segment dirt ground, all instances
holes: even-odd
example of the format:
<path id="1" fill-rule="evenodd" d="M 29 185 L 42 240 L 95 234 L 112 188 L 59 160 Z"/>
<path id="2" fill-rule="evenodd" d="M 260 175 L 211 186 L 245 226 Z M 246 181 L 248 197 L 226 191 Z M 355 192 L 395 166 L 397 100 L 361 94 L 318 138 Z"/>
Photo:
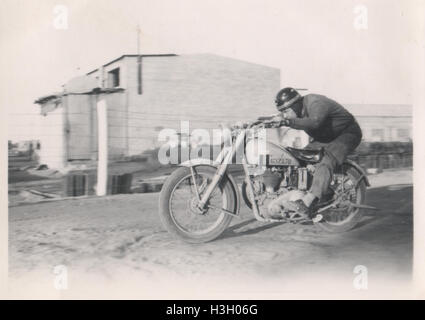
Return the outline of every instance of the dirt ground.
<path id="1" fill-rule="evenodd" d="M 9 263 L 10 291 L 13 296 L 40 297 L 129 297 L 156 298 L 160 297 L 185 298 L 208 297 L 257 298 L 263 295 L 269 298 L 338 296 L 341 292 L 364 297 L 368 294 L 403 295 L 410 286 L 413 250 L 413 203 L 412 170 L 386 172 L 370 177 L 372 188 L 368 189 L 367 203 L 381 210 L 368 212 L 355 230 L 341 234 L 329 234 L 312 225 L 299 225 L 280 223 L 262 223 L 255 220 L 246 205 L 241 205 L 241 219 L 233 219 L 231 226 L 219 240 L 200 245 L 190 245 L 177 240 L 165 231 L 158 218 L 158 193 L 121 195 L 79 200 L 70 200 L 13 207 L 9 209 Z M 354 268 L 359 265 L 367 267 L 368 289 L 361 292 L 353 288 Z M 67 267 L 68 290 L 59 291 L 54 288 L 55 275 L 52 268 L 62 264 Z"/>

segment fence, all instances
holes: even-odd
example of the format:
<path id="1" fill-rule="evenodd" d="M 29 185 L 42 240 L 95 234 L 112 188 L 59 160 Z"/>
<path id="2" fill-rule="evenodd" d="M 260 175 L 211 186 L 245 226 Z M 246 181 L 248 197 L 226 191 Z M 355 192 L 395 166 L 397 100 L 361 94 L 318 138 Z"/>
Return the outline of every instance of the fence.
<path id="1" fill-rule="evenodd" d="M 400 153 L 388 154 L 386 153 L 384 154 L 355 155 L 348 157 L 352 160 L 358 163 L 362 167 L 366 169 L 371 168 L 387 169 L 394 168 L 405 168 L 413 166 L 413 153 Z"/>

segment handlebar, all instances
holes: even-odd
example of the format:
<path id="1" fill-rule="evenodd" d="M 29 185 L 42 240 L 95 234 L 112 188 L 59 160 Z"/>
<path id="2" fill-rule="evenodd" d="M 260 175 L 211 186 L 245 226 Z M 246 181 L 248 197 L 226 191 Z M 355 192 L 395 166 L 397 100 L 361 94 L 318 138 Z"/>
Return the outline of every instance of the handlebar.
<path id="1" fill-rule="evenodd" d="M 252 128 L 261 124 L 265 125 L 264 126 L 264 128 L 275 128 L 283 126 L 287 126 L 286 122 L 284 121 L 266 121 L 258 120 L 248 125 L 247 128 Z"/>
<path id="2" fill-rule="evenodd" d="M 266 128 L 276 128 L 282 126 L 287 126 L 286 122 L 284 120 L 282 121 L 270 121 L 278 115 L 272 115 L 270 116 L 266 116 L 258 117 L 254 122 L 250 122 L 244 123 L 240 126 L 235 127 L 234 129 L 240 128 L 249 129 L 250 129 L 261 124 L 263 124 L 265 129 Z"/>
<path id="3" fill-rule="evenodd" d="M 258 120 L 264 121 L 265 120 L 270 120 L 274 118 L 276 116 L 274 115 L 270 116 L 266 116 L 258 117 Z"/>

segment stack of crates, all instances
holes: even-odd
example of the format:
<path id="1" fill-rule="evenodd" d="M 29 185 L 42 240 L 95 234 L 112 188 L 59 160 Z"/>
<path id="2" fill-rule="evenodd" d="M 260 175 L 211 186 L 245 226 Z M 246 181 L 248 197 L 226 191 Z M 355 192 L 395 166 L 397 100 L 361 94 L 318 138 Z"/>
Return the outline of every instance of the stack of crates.
<path id="1" fill-rule="evenodd" d="M 131 193 L 132 175 L 133 174 L 123 174 L 121 175 L 110 175 L 108 176 L 107 187 L 107 194 L 120 194 Z"/>
<path id="2" fill-rule="evenodd" d="M 65 176 L 63 182 L 63 186 L 64 196 L 69 197 L 86 196 L 91 195 L 95 195 L 96 193 L 95 187 L 97 182 L 97 177 L 96 173 L 78 172 L 72 172 Z M 128 174 L 116 175 L 108 175 L 107 186 L 107 194 L 116 194 L 131 193 L 132 174 L 126 173 Z"/>

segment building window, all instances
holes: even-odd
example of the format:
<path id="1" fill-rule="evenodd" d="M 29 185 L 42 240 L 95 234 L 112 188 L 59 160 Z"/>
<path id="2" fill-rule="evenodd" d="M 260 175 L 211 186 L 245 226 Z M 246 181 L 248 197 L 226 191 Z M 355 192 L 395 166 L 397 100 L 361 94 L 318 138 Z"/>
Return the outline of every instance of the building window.
<path id="1" fill-rule="evenodd" d="M 116 68 L 108 72 L 108 87 L 112 88 L 115 87 L 119 87 L 120 83 L 120 68 Z"/>
<path id="2" fill-rule="evenodd" d="M 384 141 L 384 130 L 382 129 L 372 129 L 372 140 L 375 141 Z"/>
<path id="3" fill-rule="evenodd" d="M 401 129 L 397 129 L 397 135 L 398 139 L 404 141 L 404 140 L 408 140 L 409 138 L 409 130 L 407 129 L 399 128 Z"/>

